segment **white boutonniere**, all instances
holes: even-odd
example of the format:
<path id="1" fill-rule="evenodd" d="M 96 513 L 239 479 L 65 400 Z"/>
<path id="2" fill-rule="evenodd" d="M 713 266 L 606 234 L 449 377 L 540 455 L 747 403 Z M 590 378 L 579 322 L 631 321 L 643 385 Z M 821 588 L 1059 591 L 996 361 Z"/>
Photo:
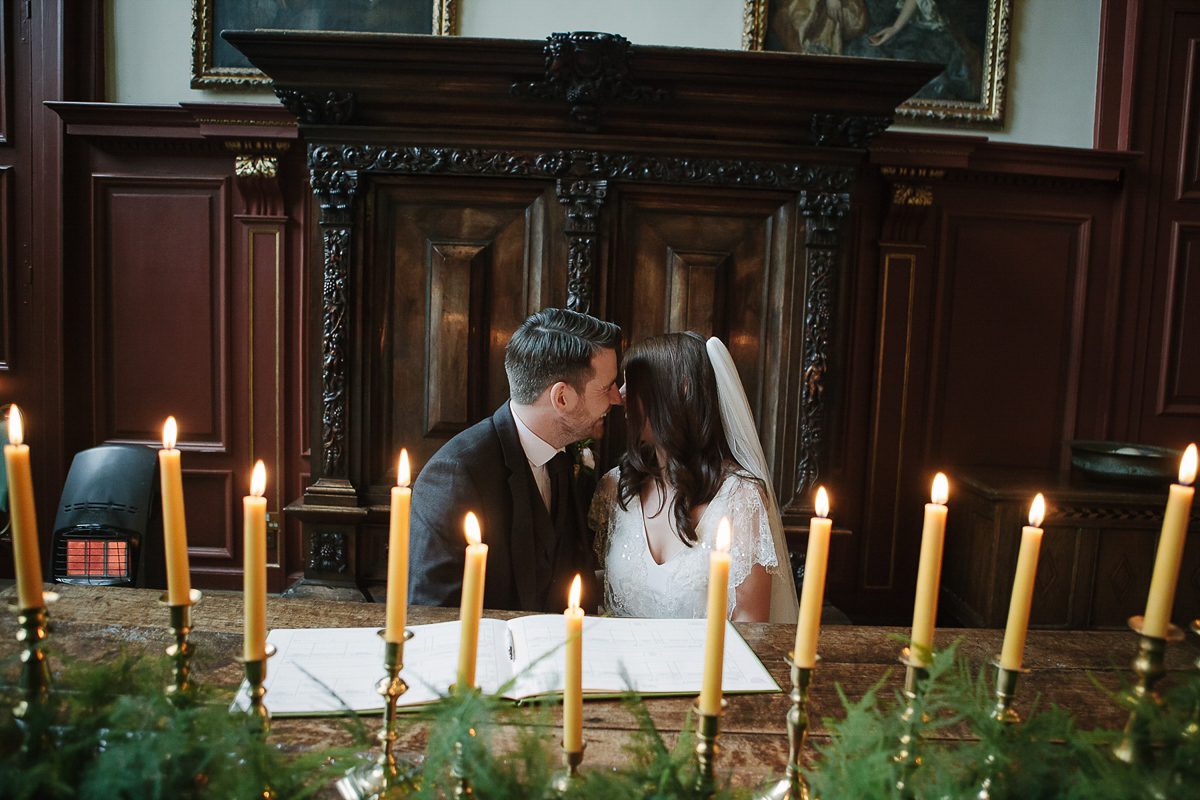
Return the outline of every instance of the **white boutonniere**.
<path id="1" fill-rule="evenodd" d="M 574 475 L 577 480 L 581 475 L 594 475 L 596 465 L 594 453 L 590 447 L 593 440 L 588 438 L 573 443 L 567 446 L 574 465 Z"/>

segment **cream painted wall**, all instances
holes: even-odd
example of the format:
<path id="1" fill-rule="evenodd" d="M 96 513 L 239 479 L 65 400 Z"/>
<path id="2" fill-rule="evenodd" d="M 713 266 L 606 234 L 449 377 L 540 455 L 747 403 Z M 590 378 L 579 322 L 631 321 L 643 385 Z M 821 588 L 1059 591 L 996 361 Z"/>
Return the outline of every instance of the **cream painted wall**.
<path id="1" fill-rule="evenodd" d="M 1003 131 L 966 131 L 951 128 L 907 127 L 912 130 L 985 134 L 994 140 L 1079 147 L 1092 146 L 1101 0 L 1013 0 L 1007 123 Z M 638 44 L 740 49 L 744 0 L 459 0 L 460 33 L 465 36 L 541 39 L 555 31 L 596 30 L 619 33 Z M 112 102 L 162 104 L 193 101 L 274 102 L 271 91 L 190 90 L 191 0 L 107 0 L 108 74 L 107 97 Z"/>

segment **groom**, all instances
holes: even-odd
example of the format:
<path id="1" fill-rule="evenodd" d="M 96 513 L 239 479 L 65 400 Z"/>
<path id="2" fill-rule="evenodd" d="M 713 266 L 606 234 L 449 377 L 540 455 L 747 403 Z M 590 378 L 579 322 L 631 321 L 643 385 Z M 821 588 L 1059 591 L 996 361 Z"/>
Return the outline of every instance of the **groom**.
<path id="1" fill-rule="evenodd" d="M 617 380 L 618 326 L 574 311 L 548 308 L 534 314 L 513 334 L 506 348 L 505 365 L 511 398 L 493 414 L 449 440 L 422 469 L 412 489 L 409 600 L 410 604 L 452 606 L 460 602 L 465 545 L 463 522 L 468 510 L 477 515 L 488 552 L 484 588 L 484 608 L 556 612 L 566 607 L 570 584 L 576 574 L 583 576 L 583 606 L 594 608 L 599 599 L 591 541 L 586 528 L 587 501 L 576 493 L 573 462 L 563 448 L 577 440 L 602 436 L 606 414 L 621 401 Z"/>

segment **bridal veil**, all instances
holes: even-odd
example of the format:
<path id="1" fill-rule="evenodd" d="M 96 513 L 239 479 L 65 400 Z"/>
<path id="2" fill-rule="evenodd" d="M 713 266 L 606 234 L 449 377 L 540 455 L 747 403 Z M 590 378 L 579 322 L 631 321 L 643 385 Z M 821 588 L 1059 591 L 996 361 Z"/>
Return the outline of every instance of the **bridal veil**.
<path id="1" fill-rule="evenodd" d="M 784 537 L 781 516 L 763 451 L 745 392 L 736 368 L 726 347 L 717 337 L 707 339 L 707 352 L 715 373 L 722 421 L 726 435 L 734 456 L 742 467 L 763 482 L 767 498 L 769 520 L 778 566 L 771 574 L 771 598 L 769 621 L 774 622 L 796 623 L 798 611 L 797 593 Z"/>

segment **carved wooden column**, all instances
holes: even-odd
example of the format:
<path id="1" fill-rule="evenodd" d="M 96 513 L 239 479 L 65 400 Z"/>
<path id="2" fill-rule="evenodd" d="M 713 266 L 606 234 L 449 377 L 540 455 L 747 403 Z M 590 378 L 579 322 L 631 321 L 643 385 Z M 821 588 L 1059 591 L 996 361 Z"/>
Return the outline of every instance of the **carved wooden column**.
<path id="1" fill-rule="evenodd" d="M 819 482 L 827 413 L 823 395 L 826 385 L 829 366 L 832 310 L 839 260 L 839 229 L 842 219 L 849 212 L 850 195 L 848 191 L 803 192 L 801 196 L 801 212 L 805 219 L 805 298 L 801 401 L 799 430 L 801 435 L 795 479 L 796 497 L 806 497 Z"/>
<path id="2" fill-rule="evenodd" d="M 565 233 L 568 239 L 567 287 L 567 307 L 581 313 L 590 313 L 592 306 L 592 291 L 596 256 L 598 217 L 607 194 L 607 180 L 574 180 L 564 179 L 557 182 L 556 191 L 559 201 L 566 206 L 566 218 Z"/>

